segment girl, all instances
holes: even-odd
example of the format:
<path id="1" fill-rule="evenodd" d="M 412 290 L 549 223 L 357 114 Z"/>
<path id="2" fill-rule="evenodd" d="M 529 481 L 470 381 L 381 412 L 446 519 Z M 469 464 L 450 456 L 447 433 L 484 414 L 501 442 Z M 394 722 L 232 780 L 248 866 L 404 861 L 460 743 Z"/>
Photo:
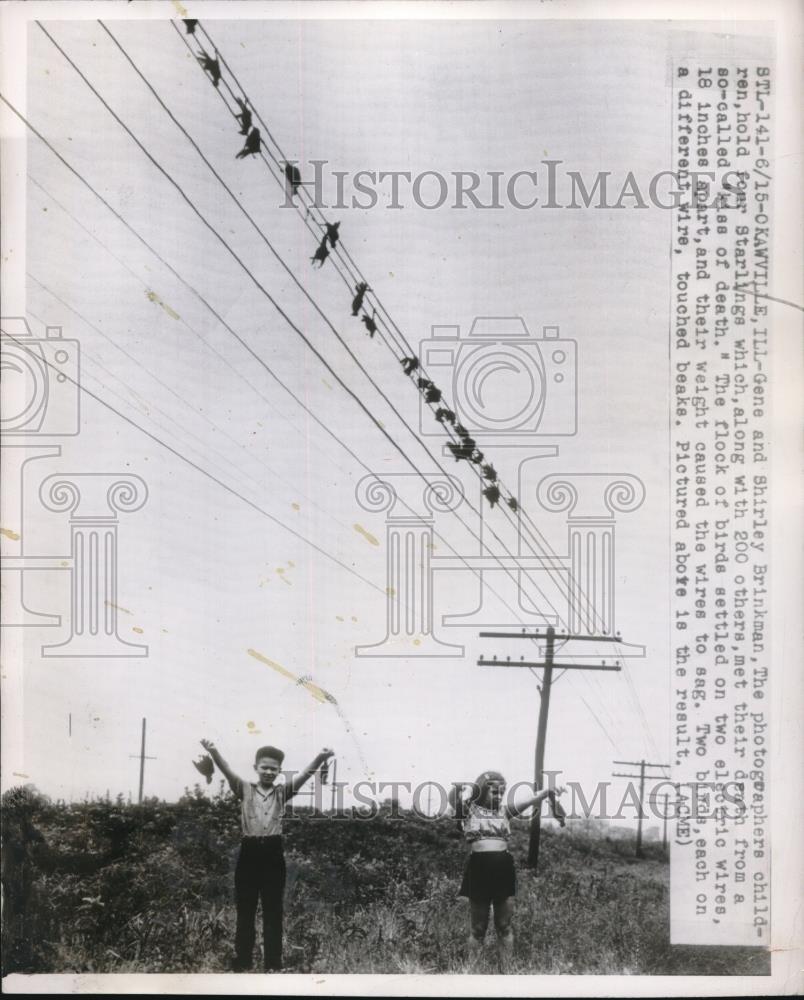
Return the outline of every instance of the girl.
<path id="1" fill-rule="evenodd" d="M 470 929 L 469 946 L 472 954 L 477 954 L 481 948 L 488 926 L 490 910 L 493 904 L 495 928 L 504 960 L 510 957 L 513 946 L 512 916 L 515 891 L 515 873 L 512 855 L 508 851 L 511 818 L 521 814 L 531 805 L 538 807 L 545 798 L 563 794 L 564 788 L 540 790 L 536 795 L 517 805 L 503 803 L 506 784 L 504 776 L 497 771 L 485 771 L 476 779 L 468 800 L 463 798 L 463 785 L 453 786 L 450 798 L 456 816 L 461 822 L 465 838 L 471 847 L 459 894 L 470 900 Z"/>

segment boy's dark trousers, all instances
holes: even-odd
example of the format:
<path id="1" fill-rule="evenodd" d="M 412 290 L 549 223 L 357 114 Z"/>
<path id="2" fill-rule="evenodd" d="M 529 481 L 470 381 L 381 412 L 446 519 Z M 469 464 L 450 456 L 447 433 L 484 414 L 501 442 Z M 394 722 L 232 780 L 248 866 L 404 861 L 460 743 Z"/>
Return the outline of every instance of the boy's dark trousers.
<path id="1" fill-rule="evenodd" d="M 237 916 L 235 947 L 235 971 L 244 971 L 252 967 L 255 938 L 255 923 L 258 899 L 262 906 L 264 958 L 265 971 L 282 969 L 282 936 L 283 904 L 286 870 L 281 836 L 243 837 L 235 873 L 235 889 Z"/>

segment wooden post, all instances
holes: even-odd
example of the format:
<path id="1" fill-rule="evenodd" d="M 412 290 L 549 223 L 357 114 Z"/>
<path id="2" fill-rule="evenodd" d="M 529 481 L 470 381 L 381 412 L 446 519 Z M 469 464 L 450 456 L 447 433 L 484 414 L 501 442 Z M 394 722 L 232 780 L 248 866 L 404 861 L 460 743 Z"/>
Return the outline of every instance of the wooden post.
<path id="1" fill-rule="evenodd" d="M 644 809 L 643 810 L 644 792 L 645 770 L 645 759 L 640 760 L 640 778 L 639 795 L 638 818 L 636 845 L 636 858 L 644 858 L 642 846 L 642 828 Z"/>
<path id="2" fill-rule="evenodd" d="M 603 643 L 622 643 L 619 633 L 614 636 L 577 635 L 557 633 L 555 627 L 549 625 L 545 634 L 533 633 L 523 628 L 520 633 L 506 632 L 481 632 L 479 637 L 512 639 L 531 642 L 540 639 L 546 639 L 545 657 L 543 661 L 527 662 L 523 656 L 513 661 L 509 655 L 505 660 L 478 658 L 478 665 L 536 670 L 543 670 L 540 692 L 540 702 L 535 753 L 534 791 L 542 790 L 544 783 L 544 764 L 547 724 L 553 675 L 556 639 L 562 642 L 572 641 Z M 534 807 L 530 822 L 529 839 L 528 866 L 534 869 L 537 867 L 541 828 L 540 823 L 541 807 Z M 617 662 L 607 664 L 605 660 L 599 664 L 585 663 L 572 663 L 561 660 L 558 665 L 561 671 L 559 678 L 566 670 L 588 670 L 619 671 L 622 666 Z"/>
<path id="3" fill-rule="evenodd" d="M 142 725 L 141 743 L 140 760 L 139 786 L 138 799 L 138 804 L 142 804 L 143 800 L 144 780 L 145 756 L 146 734 L 146 719 L 142 718 Z"/>
<path id="4" fill-rule="evenodd" d="M 139 757 L 140 763 L 139 780 L 138 803 L 141 805 L 143 801 L 144 783 L 144 772 L 146 759 L 157 759 L 153 757 L 147 757 L 145 752 L 146 744 L 146 719 L 142 718 L 141 743 L 141 747 L 139 755 L 128 755 L 131 757 Z"/>
<path id="5" fill-rule="evenodd" d="M 636 858 L 644 858 L 644 853 L 642 847 L 642 825 L 644 813 L 644 788 L 646 776 L 652 779 L 666 781 L 665 776 L 655 774 L 645 775 L 648 767 L 656 769 L 669 769 L 670 765 L 648 763 L 643 759 L 639 761 L 615 761 L 614 764 L 624 764 L 639 767 L 639 774 L 614 772 L 612 776 L 626 778 L 639 778 L 638 823 L 636 841 Z M 665 806 L 665 839 L 666 837 L 666 804 Z"/>
<path id="6" fill-rule="evenodd" d="M 551 625 L 547 630 L 547 636 L 544 665 L 540 695 L 540 705 L 535 753 L 535 764 L 534 787 L 537 792 L 543 788 L 544 761 L 547 725 L 552 679 L 555 643 L 555 629 Z M 541 809 L 538 805 L 534 807 L 530 825 L 528 865 L 536 868 L 539 854 Z"/>
<path id="7" fill-rule="evenodd" d="M 333 759 L 332 769 L 331 790 L 331 811 L 335 814 L 336 804 L 337 778 L 337 757 Z"/>

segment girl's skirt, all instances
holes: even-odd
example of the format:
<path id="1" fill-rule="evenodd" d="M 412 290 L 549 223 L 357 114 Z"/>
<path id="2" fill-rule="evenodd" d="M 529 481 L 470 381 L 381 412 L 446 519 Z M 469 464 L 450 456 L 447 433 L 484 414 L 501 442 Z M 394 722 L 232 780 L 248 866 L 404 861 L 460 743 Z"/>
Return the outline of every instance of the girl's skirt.
<path id="1" fill-rule="evenodd" d="M 514 896 L 516 891 L 514 862 L 511 853 L 502 851 L 486 851 L 470 853 L 465 869 L 459 895 L 467 897 L 474 902 L 490 903 Z"/>

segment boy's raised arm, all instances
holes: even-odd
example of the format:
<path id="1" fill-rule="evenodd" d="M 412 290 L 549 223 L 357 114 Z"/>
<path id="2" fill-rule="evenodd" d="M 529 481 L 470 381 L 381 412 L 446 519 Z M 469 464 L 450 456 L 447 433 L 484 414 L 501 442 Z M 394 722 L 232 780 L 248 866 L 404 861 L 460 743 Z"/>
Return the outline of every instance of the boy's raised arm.
<path id="1" fill-rule="evenodd" d="M 231 769 L 212 740 L 202 739 L 201 744 L 210 755 L 218 768 L 223 774 L 227 780 L 232 792 L 240 799 L 243 793 L 243 781 Z"/>
<path id="2" fill-rule="evenodd" d="M 285 795 L 286 799 L 296 794 L 303 785 L 322 764 L 334 755 L 334 750 L 324 747 L 309 765 L 300 772 L 296 774 L 287 782 Z"/>

